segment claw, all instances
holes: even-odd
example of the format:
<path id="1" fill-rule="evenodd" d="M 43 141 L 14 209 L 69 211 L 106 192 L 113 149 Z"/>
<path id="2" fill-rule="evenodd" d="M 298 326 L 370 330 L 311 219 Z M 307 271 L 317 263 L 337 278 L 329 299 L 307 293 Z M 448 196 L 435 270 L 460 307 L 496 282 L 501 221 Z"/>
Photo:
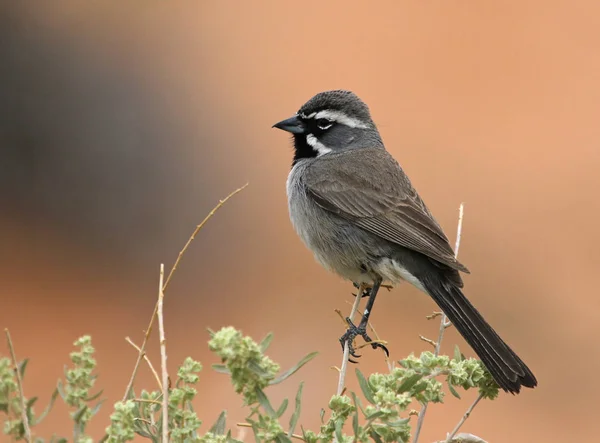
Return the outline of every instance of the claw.
<path id="1" fill-rule="evenodd" d="M 348 323 L 348 328 L 339 340 L 343 350 L 347 341 L 349 349 L 349 355 L 355 358 L 360 358 L 362 355 L 357 354 L 354 345 L 354 340 L 357 336 L 361 336 L 365 341 L 366 343 L 370 343 L 373 349 L 381 348 L 389 358 L 389 351 L 387 347 L 379 342 L 371 343 L 373 341 L 366 332 L 366 327 L 357 326 L 352 322 L 350 318 L 346 318 L 346 322 Z M 357 361 L 351 359 L 347 360 L 352 363 L 358 363 Z"/>

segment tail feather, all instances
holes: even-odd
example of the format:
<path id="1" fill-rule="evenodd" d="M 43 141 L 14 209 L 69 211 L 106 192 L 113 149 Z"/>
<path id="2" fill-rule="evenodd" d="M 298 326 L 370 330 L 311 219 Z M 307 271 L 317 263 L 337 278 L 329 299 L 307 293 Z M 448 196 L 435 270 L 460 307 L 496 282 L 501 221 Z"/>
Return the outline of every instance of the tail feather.
<path id="1" fill-rule="evenodd" d="M 522 386 L 533 388 L 537 385 L 537 380 L 531 371 L 510 347 L 504 342 L 463 294 L 457 286 L 450 282 L 424 282 L 425 289 L 451 321 L 458 331 L 477 354 L 500 387 L 507 392 L 519 393 Z"/>

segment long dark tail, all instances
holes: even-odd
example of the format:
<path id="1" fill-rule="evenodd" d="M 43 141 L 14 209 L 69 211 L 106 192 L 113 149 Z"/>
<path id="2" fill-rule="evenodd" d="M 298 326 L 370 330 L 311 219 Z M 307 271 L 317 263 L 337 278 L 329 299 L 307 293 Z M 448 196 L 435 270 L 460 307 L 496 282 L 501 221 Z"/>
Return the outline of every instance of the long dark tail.
<path id="1" fill-rule="evenodd" d="M 438 282 L 424 281 L 424 285 L 430 295 L 476 353 L 482 361 L 500 387 L 509 393 L 519 393 L 522 386 L 533 388 L 538 384 L 534 375 L 526 365 L 508 345 L 504 342 L 452 281 Z"/>

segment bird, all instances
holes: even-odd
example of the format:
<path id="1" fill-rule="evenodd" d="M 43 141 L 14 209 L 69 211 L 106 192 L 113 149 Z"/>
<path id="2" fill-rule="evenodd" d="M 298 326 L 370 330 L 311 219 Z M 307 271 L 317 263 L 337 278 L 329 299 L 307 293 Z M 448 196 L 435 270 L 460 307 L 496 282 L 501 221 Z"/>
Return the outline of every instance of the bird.
<path id="1" fill-rule="evenodd" d="M 462 292 L 463 284 L 461 274 L 470 272 L 456 257 L 447 237 L 399 164 L 386 149 L 368 107 L 355 93 L 345 90 L 333 90 L 318 93 L 311 98 L 291 117 L 276 123 L 273 127 L 292 134 L 294 154 L 286 185 L 290 220 L 299 237 L 323 267 L 360 287 L 369 287 L 361 296 L 368 296 L 366 308 L 358 326 L 348 320 L 348 329 L 340 339 L 342 346 L 348 341 L 351 356 L 357 357 L 352 342 L 359 335 L 367 342 L 371 342 L 366 329 L 378 291 L 384 283 L 398 284 L 406 281 L 431 297 L 479 357 L 496 382 L 505 391 L 516 395 L 523 387 L 534 388 L 538 382 L 526 364 L 500 337 Z M 374 348 L 383 346 L 373 341 Z"/>

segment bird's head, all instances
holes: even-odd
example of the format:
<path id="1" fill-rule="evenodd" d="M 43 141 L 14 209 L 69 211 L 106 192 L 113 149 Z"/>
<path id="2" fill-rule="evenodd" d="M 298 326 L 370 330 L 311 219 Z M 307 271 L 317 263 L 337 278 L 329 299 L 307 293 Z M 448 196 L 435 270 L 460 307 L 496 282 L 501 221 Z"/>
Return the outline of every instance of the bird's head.
<path id="1" fill-rule="evenodd" d="M 367 147 L 383 146 L 378 130 L 373 122 L 367 105 L 356 95 L 352 92 L 343 90 L 333 90 L 319 93 L 306 102 L 294 116 L 277 123 L 273 127 L 289 132 L 293 135 L 295 152 L 294 163 L 302 159 L 318 157 L 326 154 Z"/>

